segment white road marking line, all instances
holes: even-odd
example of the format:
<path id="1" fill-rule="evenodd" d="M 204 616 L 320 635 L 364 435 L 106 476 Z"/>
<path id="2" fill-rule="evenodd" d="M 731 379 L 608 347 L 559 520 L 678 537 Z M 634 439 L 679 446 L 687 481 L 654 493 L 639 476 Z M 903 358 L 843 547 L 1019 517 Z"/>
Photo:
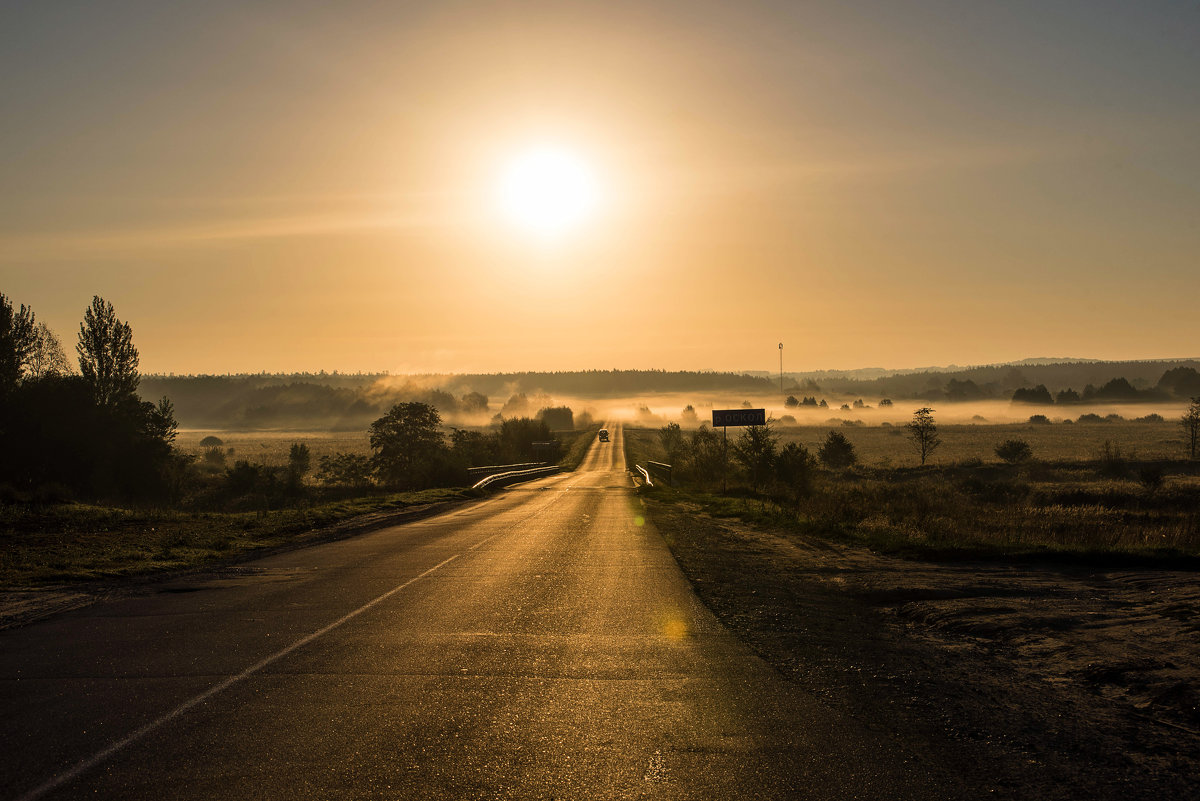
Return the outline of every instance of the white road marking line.
<path id="1" fill-rule="evenodd" d="M 329 632 L 456 559 L 462 554 L 455 554 L 415 577 L 370 601 L 323 628 L 300 639 L 279 651 L 263 659 L 236 675 L 229 678 L 176 707 L 169 712 L 102 750 L 19 797 L 16 801 L 34 801 L 54 789 L 76 778 L 185 712 L 243 680 L 283 657 Z"/>

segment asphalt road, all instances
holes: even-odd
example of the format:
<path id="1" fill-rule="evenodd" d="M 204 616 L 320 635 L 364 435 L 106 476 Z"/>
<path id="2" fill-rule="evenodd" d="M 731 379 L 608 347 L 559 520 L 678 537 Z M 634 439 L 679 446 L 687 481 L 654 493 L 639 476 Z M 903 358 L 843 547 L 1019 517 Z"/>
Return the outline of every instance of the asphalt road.
<path id="1" fill-rule="evenodd" d="M 643 521 L 621 457 L 621 429 L 612 425 L 613 442 L 595 444 L 578 472 L 520 485 L 444 515 L 261 560 L 217 573 L 158 585 L 146 594 L 78 610 L 0 635 L 0 798 L 227 799 L 499 799 L 955 798 L 971 794 L 937 766 L 937 756 L 879 734 L 867 723 L 839 717 L 819 701 L 820 689 L 789 684 L 720 626 L 696 598 L 657 532 Z"/>

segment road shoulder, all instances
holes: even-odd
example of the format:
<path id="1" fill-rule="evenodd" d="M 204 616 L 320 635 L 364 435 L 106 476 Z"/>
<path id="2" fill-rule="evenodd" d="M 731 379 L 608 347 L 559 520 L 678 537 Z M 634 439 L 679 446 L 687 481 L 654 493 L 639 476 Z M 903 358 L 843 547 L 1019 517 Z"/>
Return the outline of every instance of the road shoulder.
<path id="1" fill-rule="evenodd" d="M 698 509 L 646 499 L 646 510 L 696 591 L 718 618 L 785 677 L 806 687 L 833 708 L 941 756 L 949 767 L 996 797 L 1163 799 L 1200 796 L 1200 740 L 1196 690 L 1200 685 L 1200 652 L 1195 635 L 1200 603 L 1195 572 L 1078 570 L 1036 565 L 940 563 L 905 560 L 790 533 L 766 531 L 700 514 Z"/>

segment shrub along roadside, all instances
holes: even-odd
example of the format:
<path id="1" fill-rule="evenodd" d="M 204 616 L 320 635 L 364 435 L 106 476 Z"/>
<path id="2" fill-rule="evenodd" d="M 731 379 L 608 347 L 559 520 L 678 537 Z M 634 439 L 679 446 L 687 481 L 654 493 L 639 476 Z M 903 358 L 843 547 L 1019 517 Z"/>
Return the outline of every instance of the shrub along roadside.
<path id="1" fill-rule="evenodd" d="M 163 572 L 187 570 L 237 561 L 263 550 L 312 544 L 330 536 L 329 527 L 368 519 L 373 516 L 477 497 L 472 491 L 460 489 L 433 489 L 422 491 L 360 497 L 304 508 L 264 512 L 220 513 L 134 510 L 74 504 L 34 507 L 0 505 L 0 588 L 28 588 L 68 582 L 118 579 Z"/>

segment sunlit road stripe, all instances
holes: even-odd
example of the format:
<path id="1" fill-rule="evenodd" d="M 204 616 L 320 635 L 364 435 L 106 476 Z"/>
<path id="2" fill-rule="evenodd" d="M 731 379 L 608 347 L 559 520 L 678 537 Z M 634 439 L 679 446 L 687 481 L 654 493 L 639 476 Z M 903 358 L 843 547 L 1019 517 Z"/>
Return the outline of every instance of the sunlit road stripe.
<path id="1" fill-rule="evenodd" d="M 326 634 L 421 579 L 441 568 L 462 554 L 455 554 L 422 573 L 372 600 L 321 629 L 304 637 L 178 706 L 166 714 L 132 733 L 19 797 L 16 801 L 33 801 L 60 786 L 78 777 L 165 724 L 177 718 L 190 709 L 254 674 L 283 657 Z M 496 536 L 494 535 L 467 550 L 471 550 Z"/>

